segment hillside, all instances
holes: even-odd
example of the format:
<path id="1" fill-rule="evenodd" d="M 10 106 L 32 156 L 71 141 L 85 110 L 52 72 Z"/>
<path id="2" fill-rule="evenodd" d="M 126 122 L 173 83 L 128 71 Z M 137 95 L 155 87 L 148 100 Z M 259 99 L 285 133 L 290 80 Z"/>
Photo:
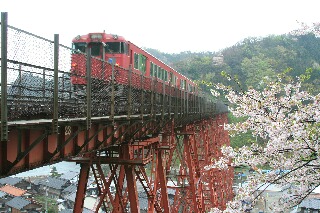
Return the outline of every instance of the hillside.
<path id="1" fill-rule="evenodd" d="M 310 67 L 313 71 L 309 80 L 304 83 L 304 88 L 313 91 L 313 93 L 320 93 L 320 39 L 311 34 L 301 36 L 281 35 L 275 35 L 263 38 L 248 38 L 230 47 L 226 48 L 219 53 L 209 52 L 200 53 L 184 52 L 177 54 L 165 54 L 156 50 L 148 49 L 146 50 L 193 80 L 203 80 L 207 82 L 218 83 L 220 82 L 230 84 L 227 80 L 220 75 L 221 71 L 225 71 L 233 76 L 237 76 L 241 84 L 244 89 L 251 86 L 257 89 L 264 88 L 263 79 L 274 79 L 276 75 L 288 69 L 292 69 L 288 74 L 294 77 L 302 74 Z M 231 145 L 234 147 L 240 147 L 244 145 L 249 145 L 258 139 L 252 137 L 251 133 L 246 133 L 231 138 Z M 240 120 L 230 115 L 230 122 L 236 122 Z M 208 90 L 208 87 L 201 85 L 204 90 Z"/>
<path id="2" fill-rule="evenodd" d="M 230 47 L 226 48 L 220 52 L 204 52 L 200 53 L 186 52 L 182 52 L 178 54 L 172 54 L 162 53 L 157 50 L 146 48 L 146 50 L 152 54 L 190 78 L 196 80 L 204 80 L 208 82 L 216 83 L 225 81 L 220 74 L 223 70 L 238 77 L 240 81 L 245 88 L 251 86 L 256 88 L 263 87 L 263 78 L 273 79 L 280 73 L 289 68 L 291 69 L 290 76 L 298 76 L 303 73 L 310 67 L 313 71 L 311 77 L 307 85 L 316 92 L 320 92 L 320 50 L 320 38 L 315 37 L 313 34 L 299 36 L 285 35 L 274 35 L 263 38 L 248 38 Z"/>

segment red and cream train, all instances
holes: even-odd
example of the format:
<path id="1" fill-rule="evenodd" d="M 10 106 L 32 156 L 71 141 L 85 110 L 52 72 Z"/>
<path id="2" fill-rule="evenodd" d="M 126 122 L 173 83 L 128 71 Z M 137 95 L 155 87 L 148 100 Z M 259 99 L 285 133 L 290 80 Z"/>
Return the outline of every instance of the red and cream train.
<path id="1" fill-rule="evenodd" d="M 130 65 L 133 73 L 142 74 L 147 77 L 154 78 L 159 82 L 163 82 L 167 85 L 170 85 L 186 92 L 194 94 L 198 93 L 197 85 L 192 81 L 169 66 L 159 60 L 150 54 L 124 38 L 124 37 L 116 35 L 103 33 L 91 33 L 84 35 L 75 37 L 72 41 L 73 49 L 74 49 L 80 52 L 85 52 L 88 46 L 91 50 L 91 56 L 104 60 L 116 66 L 128 70 Z M 74 87 L 81 87 L 86 85 L 86 64 L 85 60 L 81 60 L 82 54 L 75 53 L 72 55 L 71 82 Z M 103 69 L 94 69 L 96 62 L 92 62 L 92 71 L 91 76 L 96 79 L 107 81 L 110 76 L 107 75 Z"/>

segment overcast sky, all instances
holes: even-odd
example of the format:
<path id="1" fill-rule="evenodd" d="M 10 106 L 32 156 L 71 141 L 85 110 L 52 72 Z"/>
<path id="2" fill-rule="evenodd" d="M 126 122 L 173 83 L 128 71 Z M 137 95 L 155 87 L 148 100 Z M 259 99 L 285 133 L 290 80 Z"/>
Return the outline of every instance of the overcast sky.
<path id="1" fill-rule="evenodd" d="M 247 37 L 257 37 L 275 34 L 283 34 L 299 27 L 296 21 L 311 23 L 320 21 L 320 0 L 314 0 L 219 0 L 112 0 L 90 0 L 86 1 L 80 0 L 0 0 L 0 12 L 8 12 L 8 24 L 49 39 L 53 39 L 53 34 L 60 34 L 60 42 L 69 46 L 73 37 L 91 32 L 100 32 L 104 30 L 108 33 L 121 35 L 139 46 L 152 48 L 169 53 L 176 53 L 189 50 L 193 52 L 206 51 L 218 51 L 226 47 L 231 46 Z"/>

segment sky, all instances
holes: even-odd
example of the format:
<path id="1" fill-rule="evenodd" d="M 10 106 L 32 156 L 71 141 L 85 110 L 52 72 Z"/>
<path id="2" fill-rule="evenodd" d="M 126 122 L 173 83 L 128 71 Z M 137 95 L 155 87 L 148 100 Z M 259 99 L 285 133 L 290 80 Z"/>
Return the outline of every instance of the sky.
<path id="1" fill-rule="evenodd" d="M 231 46 L 248 37 L 265 37 L 269 35 L 275 35 L 284 34 L 300 27 L 299 22 L 313 23 L 320 21 L 320 0 L 219 0 L 117 0 L 91 0 L 87 1 L 79 0 L 0 0 L 0 12 L 8 12 L 8 24 L 43 37 L 53 40 L 54 34 L 59 34 L 60 43 L 71 47 L 71 40 L 78 35 L 82 35 L 92 32 L 104 32 L 121 35 L 138 46 L 152 48 L 167 53 L 178 53 L 184 51 L 200 52 L 205 51 L 215 52 Z"/>

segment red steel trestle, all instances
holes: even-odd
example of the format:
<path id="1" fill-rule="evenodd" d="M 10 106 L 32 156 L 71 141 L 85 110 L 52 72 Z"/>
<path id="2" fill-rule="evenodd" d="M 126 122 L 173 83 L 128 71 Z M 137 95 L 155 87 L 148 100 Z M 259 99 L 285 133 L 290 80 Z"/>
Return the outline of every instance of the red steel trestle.
<path id="1" fill-rule="evenodd" d="M 92 211 L 97 212 L 101 209 L 107 212 L 120 213 L 125 212 L 140 213 L 140 199 L 147 199 L 146 211 L 150 213 L 157 212 L 186 212 L 204 213 L 214 207 L 224 208 L 227 201 L 232 199 L 232 182 L 233 170 L 222 171 L 215 169 L 207 170 L 203 168 L 221 155 L 220 148 L 223 144 L 230 144 L 227 132 L 223 128 L 223 124 L 227 122 L 227 114 L 221 114 L 212 119 L 203 120 L 192 124 L 176 127 L 171 123 L 162 129 L 162 131 L 144 140 L 110 146 L 106 149 L 72 159 L 81 164 L 81 169 L 76 200 L 73 212 L 82 212 L 90 169 L 98 190 L 98 196 Z"/>

